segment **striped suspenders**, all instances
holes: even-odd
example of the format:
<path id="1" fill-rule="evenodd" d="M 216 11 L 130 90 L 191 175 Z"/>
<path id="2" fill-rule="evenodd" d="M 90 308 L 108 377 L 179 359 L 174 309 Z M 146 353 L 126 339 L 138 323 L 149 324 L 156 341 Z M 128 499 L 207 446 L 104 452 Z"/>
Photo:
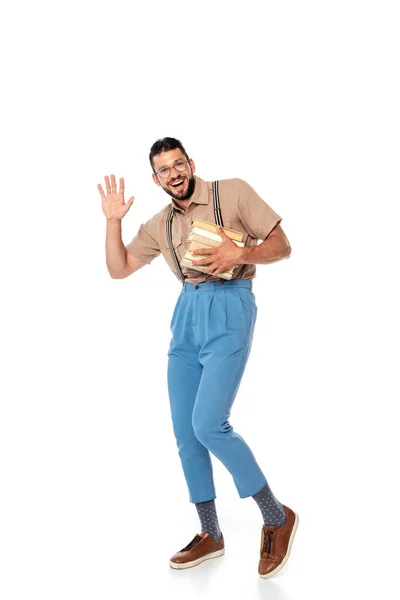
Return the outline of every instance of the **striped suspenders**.
<path id="1" fill-rule="evenodd" d="M 182 271 L 172 243 L 172 221 L 174 216 L 175 210 L 173 206 L 171 206 L 167 219 L 166 224 L 166 229 L 168 242 L 171 253 L 173 258 L 177 273 L 178 273 L 183 285 L 185 282 L 185 277 Z M 215 220 L 217 225 L 223 227 L 223 223 L 221 211 L 220 206 L 218 190 L 218 181 L 214 181 L 212 184 L 213 195 L 214 209 Z"/>
<path id="2" fill-rule="evenodd" d="M 214 181 L 213 183 L 212 181 L 213 196 L 214 204 L 214 211 L 216 224 L 222 227 L 223 227 L 223 223 L 221 211 L 220 206 L 218 188 L 218 181 Z"/>

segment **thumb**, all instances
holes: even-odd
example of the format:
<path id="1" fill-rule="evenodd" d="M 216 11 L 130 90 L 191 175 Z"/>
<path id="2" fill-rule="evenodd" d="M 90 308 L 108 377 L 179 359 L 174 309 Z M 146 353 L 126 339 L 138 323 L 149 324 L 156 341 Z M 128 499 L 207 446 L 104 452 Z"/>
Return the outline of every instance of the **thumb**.
<path id="1" fill-rule="evenodd" d="M 221 226 L 217 225 L 217 230 L 218 234 L 222 236 L 223 237 L 228 237 L 225 232 Z"/>
<path id="2" fill-rule="evenodd" d="M 133 195 L 126 203 L 126 204 L 128 210 L 131 206 L 134 200 L 134 199 Z"/>

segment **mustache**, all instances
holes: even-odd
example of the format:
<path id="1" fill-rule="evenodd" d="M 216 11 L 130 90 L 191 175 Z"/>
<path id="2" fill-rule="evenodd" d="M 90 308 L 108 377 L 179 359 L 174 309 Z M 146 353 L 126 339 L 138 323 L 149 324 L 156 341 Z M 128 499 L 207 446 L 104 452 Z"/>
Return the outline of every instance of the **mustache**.
<path id="1" fill-rule="evenodd" d="M 188 188 L 185 194 L 181 195 L 178 194 L 178 190 L 174 194 L 174 190 L 169 188 L 172 182 L 178 180 L 176 178 L 168 183 L 163 185 L 163 188 L 166 193 L 172 197 L 178 200 L 184 201 L 191 197 L 194 191 L 195 187 L 195 182 L 194 178 L 187 178 L 185 175 L 184 179 L 188 181 Z"/>

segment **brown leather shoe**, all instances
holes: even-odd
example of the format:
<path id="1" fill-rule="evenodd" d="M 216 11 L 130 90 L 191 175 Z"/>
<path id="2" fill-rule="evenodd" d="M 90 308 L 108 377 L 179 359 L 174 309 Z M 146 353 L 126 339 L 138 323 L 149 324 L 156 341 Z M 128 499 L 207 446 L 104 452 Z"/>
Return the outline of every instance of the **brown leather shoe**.
<path id="1" fill-rule="evenodd" d="M 207 532 L 202 532 L 196 535 L 190 543 L 184 548 L 173 556 L 170 560 L 170 566 L 175 569 L 184 569 L 196 566 L 205 560 L 218 557 L 224 554 L 224 539 L 222 533 L 219 541 L 214 541 L 211 535 Z"/>
<path id="2" fill-rule="evenodd" d="M 258 570 L 260 577 L 264 578 L 268 578 L 277 574 L 283 567 L 288 560 L 294 536 L 298 526 L 299 518 L 297 514 L 287 506 L 283 505 L 286 513 L 286 522 L 281 527 L 275 526 L 263 526 L 261 534 L 260 559 Z"/>

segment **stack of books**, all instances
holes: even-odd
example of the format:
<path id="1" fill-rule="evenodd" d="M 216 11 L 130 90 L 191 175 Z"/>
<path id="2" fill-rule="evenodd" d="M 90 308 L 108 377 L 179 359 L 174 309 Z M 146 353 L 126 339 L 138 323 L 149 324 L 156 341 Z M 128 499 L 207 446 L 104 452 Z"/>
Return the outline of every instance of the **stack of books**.
<path id="1" fill-rule="evenodd" d="M 222 242 L 222 238 L 217 232 L 217 228 L 216 224 L 196 218 L 194 218 L 191 227 L 187 241 L 187 249 L 180 266 L 185 266 L 201 272 L 209 265 L 192 265 L 192 260 L 198 260 L 206 258 L 210 255 L 204 254 L 197 254 L 193 255 L 191 251 L 203 248 L 214 248 L 220 246 Z M 244 247 L 243 238 L 243 233 L 227 228 L 223 227 L 225 234 L 235 243 L 240 247 Z M 237 265 L 230 270 L 218 274 L 218 277 L 228 280 L 232 278 L 233 272 Z"/>

